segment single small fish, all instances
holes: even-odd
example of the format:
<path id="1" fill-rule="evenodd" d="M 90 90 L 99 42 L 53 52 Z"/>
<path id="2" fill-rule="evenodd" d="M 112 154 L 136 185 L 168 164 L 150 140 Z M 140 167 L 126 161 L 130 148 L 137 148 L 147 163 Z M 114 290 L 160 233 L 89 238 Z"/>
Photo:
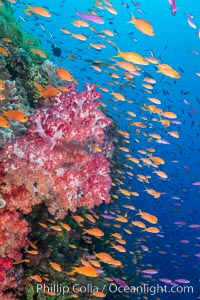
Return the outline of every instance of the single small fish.
<path id="1" fill-rule="evenodd" d="M 98 24 L 104 24 L 104 22 L 103 18 L 100 17 L 96 15 L 83 13 L 77 11 L 76 15 L 84 19 L 92 22 Z"/>
<path id="2" fill-rule="evenodd" d="M 36 280 L 34 281 L 41 283 L 42 281 L 42 279 L 40 275 L 36 274 L 34 275 L 32 275 L 28 277 L 28 279 L 32 280 Z"/>
<path id="3" fill-rule="evenodd" d="M 151 233 L 159 233 L 160 232 L 159 228 L 155 227 L 147 227 L 149 228 L 145 228 L 144 231 Z"/>
<path id="4" fill-rule="evenodd" d="M 51 47 L 52 47 L 52 51 L 54 56 L 59 57 L 61 56 L 62 52 L 61 48 L 58 47 L 53 43 Z"/>
<path id="5" fill-rule="evenodd" d="M 200 186 L 200 181 L 195 181 L 197 182 L 193 182 L 192 185 L 196 186 Z"/>
<path id="6" fill-rule="evenodd" d="M 68 273 L 67 271 L 66 274 L 69 275 L 76 273 L 87 276 L 92 277 L 96 277 L 100 274 L 98 272 L 94 267 L 90 266 L 83 266 L 81 267 L 73 267 L 73 270 L 72 271 Z"/>
<path id="7" fill-rule="evenodd" d="M 171 7 L 171 11 L 173 16 L 175 16 L 177 11 L 176 1 L 174 0 L 169 0 L 169 3 Z"/>
<path id="8" fill-rule="evenodd" d="M 114 277 L 111 277 L 115 283 L 116 283 L 121 286 L 125 288 L 129 286 L 126 284 L 127 283 L 122 280 Z"/>
<path id="9" fill-rule="evenodd" d="M 164 278 L 160 278 L 159 281 L 170 284 L 172 281 L 170 279 Z"/>
<path id="10" fill-rule="evenodd" d="M 28 121 L 28 117 L 22 112 L 18 110 L 11 110 L 7 111 L 3 111 L 3 116 L 4 116 L 10 120 L 24 123 Z"/>
<path id="11" fill-rule="evenodd" d="M 126 8 L 127 8 L 128 10 L 129 6 L 127 3 L 123 2 L 122 1 L 122 5 Z"/>
<path id="12" fill-rule="evenodd" d="M 7 57 L 9 54 L 7 50 L 3 47 L 0 47 L 0 53 L 5 56 Z"/>
<path id="13" fill-rule="evenodd" d="M 199 229 L 200 227 L 200 225 L 198 224 L 192 224 L 187 226 L 190 228 L 197 229 Z"/>
<path id="14" fill-rule="evenodd" d="M 50 261 L 49 263 L 53 269 L 59 272 L 62 272 L 62 269 L 60 265 L 54 262 Z"/>
<path id="15" fill-rule="evenodd" d="M 83 233 L 85 234 L 86 233 L 93 236 L 97 237 L 101 237 L 104 236 L 104 232 L 101 230 L 97 228 L 94 228 L 90 229 L 85 229 Z"/>
<path id="16" fill-rule="evenodd" d="M 106 294 L 103 292 L 99 291 L 98 292 L 94 292 L 90 295 L 92 296 L 95 297 L 99 297 L 96 299 L 100 299 L 106 297 Z"/>
<path id="17" fill-rule="evenodd" d="M 158 271 L 153 269 L 145 269 L 147 270 L 142 270 L 141 273 L 153 275 L 158 273 Z"/>
<path id="18" fill-rule="evenodd" d="M 109 220 L 116 218 L 114 216 L 106 214 L 102 214 L 101 216 L 105 219 L 111 219 Z"/>
<path id="19" fill-rule="evenodd" d="M 49 98 L 57 96 L 59 96 L 61 93 L 58 89 L 53 86 L 47 86 L 41 91 L 40 91 L 38 99 L 39 98 Z"/>
<path id="20" fill-rule="evenodd" d="M 158 220 L 159 219 L 155 216 L 149 213 L 145 212 L 144 212 L 139 209 L 139 212 L 135 215 L 138 215 L 143 219 L 153 224 L 157 224 Z"/>
<path id="21" fill-rule="evenodd" d="M 25 252 L 32 255 L 37 255 L 39 253 L 38 250 L 26 250 Z"/>
<path id="22" fill-rule="evenodd" d="M 70 72 L 63 68 L 57 68 L 56 71 L 56 75 L 61 79 L 67 81 L 74 81 L 74 79 Z"/>
<path id="23" fill-rule="evenodd" d="M 151 24 L 151 23 L 144 19 L 140 18 L 135 18 L 133 14 L 131 14 L 131 18 L 129 22 L 127 23 L 131 23 L 134 24 L 136 28 L 144 34 L 148 35 L 149 36 L 154 36 L 154 30 Z"/>
<path id="24" fill-rule="evenodd" d="M 157 139 L 156 142 L 160 144 L 163 144 L 170 145 L 170 142 L 166 141 L 168 140 L 161 139 Z"/>
<path id="25" fill-rule="evenodd" d="M 190 283 L 190 281 L 186 279 L 176 279 L 175 282 L 180 283 L 185 283 L 183 284 Z"/>
<path id="26" fill-rule="evenodd" d="M 31 49 L 31 50 L 33 53 L 38 55 L 43 58 L 46 58 L 46 53 L 43 51 L 39 49 L 35 48 L 36 49 Z"/>
<path id="27" fill-rule="evenodd" d="M 194 24 L 194 23 L 191 18 L 192 17 L 188 17 L 188 22 L 189 26 L 195 29 L 197 28 L 196 24 Z"/>

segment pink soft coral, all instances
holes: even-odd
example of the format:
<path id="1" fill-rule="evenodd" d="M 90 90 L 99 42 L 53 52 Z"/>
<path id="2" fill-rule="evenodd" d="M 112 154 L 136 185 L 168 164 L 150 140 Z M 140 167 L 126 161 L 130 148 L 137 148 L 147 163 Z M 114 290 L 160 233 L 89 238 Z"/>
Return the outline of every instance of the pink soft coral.
<path id="1" fill-rule="evenodd" d="M 107 204 L 110 201 L 109 190 L 111 186 L 111 179 L 109 175 L 109 163 L 105 157 L 104 130 L 112 121 L 102 113 L 98 107 L 100 96 L 93 85 L 87 84 L 84 92 L 78 93 L 74 85 L 68 85 L 68 92 L 62 92 L 61 96 L 53 98 L 49 107 L 36 109 L 34 114 L 30 118 L 30 124 L 24 136 L 15 139 L 12 143 L 6 144 L 0 152 L 0 159 L 3 165 L 0 166 L 0 171 L 2 175 L 0 179 L 0 191 L 4 200 L 6 201 L 6 208 L 12 211 L 18 209 L 24 213 L 30 213 L 34 205 L 44 201 L 47 206 L 49 211 L 57 218 L 64 218 L 68 210 L 75 212 L 78 207 L 91 208 L 105 201 Z M 91 145 L 95 145 L 104 148 L 104 153 L 98 153 L 92 150 Z"/>

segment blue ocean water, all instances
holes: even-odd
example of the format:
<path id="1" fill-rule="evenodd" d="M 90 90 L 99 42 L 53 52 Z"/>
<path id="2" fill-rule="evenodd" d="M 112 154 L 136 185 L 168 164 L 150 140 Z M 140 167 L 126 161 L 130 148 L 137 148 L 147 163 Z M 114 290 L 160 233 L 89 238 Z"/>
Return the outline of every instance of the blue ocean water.
<path id="1" fill-rule="evenodd" d="M 127 254 L 122 253 L 118 255 L 123 262 L 128 285 L 147 285 L 165 284 L 159 279 L 166 278 L 173 282 L 178 279 L 186 279 L 189 283 L 180 283 L 181 288 L 187 285 L 193 287 L 193 293 L 178 293 L 163 293 L 134 295 L 128 294 L 129 299 L 157 299 L 191 300 L 200 298 L 199 283 L 200 258 L 194 255 L 200 252 L 200 238 L 199 229 L 191 224 L 199 224 L 200 217 L 199 206 L 199 186 L 191 184 L 200 181 L 199 169 L 200 165 L 199 117 L 200 109 L 199 87 L 200 81 L 200 53 L 198 31 L 200 27 L 200 13 L 198 0 L 186 1 L 177 1 L 177 14 L 172 16 L 170 5 L 167 0 L 142 0 L 138 2 L 128 1 L 111 1 L 118 14 L 112 14 L 105 10 L 106 3 L 102 1 L 103 9 L 97 7 L 100 2 L 88 0 L 82 1 L 52 1 L 38 0 L 37 3 L 26 2 L 30 5 L 37 5 L 47 8 L 53 14 L 50 19 L 34 15 L 30 17 L 23 12 L 24 6 L 23 1 L 18 1 L 15 7 L 17 18 L 27 31 L 39 38 L 43 47 L 51 53 L 51 59 L 59 66 L 66 67 L 78 81 L 78 89 L 82 89 L 85 82 L 88 81 L 109 89 L 109 92 L 102 92 L 102 101 L 107 104 L 108 114 L 119 123 L 119 128 L 130 132 L 130 144 L 125 144 L 130 150 L 130 154 L 140 160 L 143 156 L 137 151 L 151 147 L 156 150 L 156 156 L 162 157 L 165 161 L 161 169 L 168 175 L 168 179 L 164 180 L 155 175 L 153 167 L 133 165 L 134 177 L 128 176 L 126 168 L 123 187 L 139 193 L 139 197 L 132 197 L 128 199 L 122 195 L 117 203 L 117 208 L 125 214 L 127 210 L 121 205 L 125 204 L 134 205 L 139 209 L 149 212 L 158 217 L 160 234 L 156 235 L 145 232 L 134 226 L 132 235 L 126 234 L 127 245 Z M 116 67 L 116 62 L 110 59 L 117 54 L 117 49 L 100 35 L 103 29 L 108 29 L 116 34 L 111 39 L 121 51 L 134 51 L 147 58 L 153 54 L 162 63 L 168 64 L 180 73 L 181 79 L 171 78 L 157 72 L 157 67 L 151 64 L 147 66 L 142 66 L 141 76 L 135 76 L 131 88 L 124 78 L 121 69 L 115 70 L 105 66 L 101 66 L 102 72 L 95 71 L 88 60 L 106 62 Z M 153 104 L 145 100 L 150 96 L 161 100 L 161 108 L 165 111 L 170 111 L 175 113 L 180 124 L 171 124 L 170 128 L 165 127 L 158 121 L 152 121 L 152 117 L 156 117 L 143 109 L 144 103 L 148 105 Z M 76 11 L 91 13 L 89 9 L 93 10 L 106 21 L 102 24 L 89 23 L 95 30 L 87 28 L 73 26 L 72 21 L 78 19 Z M 140 130 L 146 134 L 157 133 L 170 144 L 161 144 L 154 141 L 148 143 L 148 138 L 141 133 L 137 135 L 135 131 L 136 127 L 131 125 L 126 111 L 133 111 L 137 116 L 134 121 L 148 123 L 147 128 Z M 143 34 L 132 24 L 127 23 L 130 19 L 130 12 L 137 18 L 147 19 L 153 26 L 156 35 L 152 37 Z M 142 86 L 145 73 L 156 80 L 152 95 L 148 94 Z M 73 33 L 82 33 L 87 37 L 87 41 L 81 41 L 61 32 L 59 28 L 66 28 Z M 121 92 L 131 103 L 124 101 L 114 101 L 111 92 Z M 161 198 L 155 199 L 144 191 L 145 188 L 151 188 L 162 193 Z M 153 269 L 158 270 L 157 274 L 145 278 L 141 271 L 145 269 Z M 63 51 L 61 57 L 55 57 L 52 52 L 52 42 Z M 151 176 L 149 184 L 137 180 L 137 174 L 141 174 Z M 89 43 L 103 43 L 107 47 L 96 51 Z M 166 133 L 170 131 L 178 131 L 180 137 L 177 139 Z M 196 25 L 196 29 L 190 26 L 186 13 L 192 15 L 189 19 Z M 120 75 L 120 79 L 114 79 L 109 75 L 112 71 Z M 116 293 L 113 299 L 122 299 L 126 294 Z M 128 211 L 128 216 L 134 220 L 136 219 L 134 212 Z M 125 154 L 121 152 L 120 157 L 125 160 Z M 74 55 L 75 59 L 70 59 L 70 55 Z M 126 164 L 134 165 L 127 160 Z M 111 205 L 111 209 L 115 209 L 115 205 Z M 133 265 L 129 263 L 134 259 Z M 144 122 L 142 117 L 147 118 Z"/>

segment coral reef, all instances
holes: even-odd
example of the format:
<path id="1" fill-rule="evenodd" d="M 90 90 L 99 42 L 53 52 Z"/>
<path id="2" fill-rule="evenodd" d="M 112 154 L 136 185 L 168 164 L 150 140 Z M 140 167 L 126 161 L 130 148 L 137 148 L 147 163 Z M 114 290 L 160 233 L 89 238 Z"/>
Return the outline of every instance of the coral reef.
<path id="1" fill-rule="evenodd" d="M 10 3 L 4 2 L 0 7 L 0 24 L 1 28 L 0 37 L 0 93 L 2 98 L 0 102 L 0 113 L 2 120 L 9 121 L 9 127 L 2 123 L 0 127 L 0 273 L 0 300 L 6 300 L 25 299 L 25 293 L 28 299 L 49 299 L 48 295 L 25 289 L 25 283 L 34 285 L 38 282 L 59 282 L 63 284 L 72 285 L 71 275 L 66 275 L 73 267 L 82 265 L 82 259 L 87 259 L 87 255 L 92 254 L 98 242 L 93 245 L 91 236 L 85 236 L 82 228 L 86 210 L 102 203 L 108 204 L 111 199 L 109 192 L 111 188 L 110 163 L 114 150 L 112 130 L 113 126 L 112 120 L 105 115 L 99 107 L 101 96 L 93 85 L 87 83 L 84 91 L 78 92 L 74 84 L 64 85 L 62 78 L 67 79 L 56 75 L 57 66 L 48 60 L 48 54 L 41 50 L 39 41 L 25 32 L 13 15 L 13 10 Z M 19 113 L 18 110 L 29 115 L 28 122 L 24 123 L 9 118 L 7 112 L 12 111 Z M 100 265 L 98 278 L 89 278 L 90 282 L 101 287 L 105 282 L 103 269 Z M 39 92 L 49 86 L 58 90 L 58 96 L 42 97 Z M 88 276 L 74 274 L 77 283 L 85 284 L 88 280 Z M 80 299 L 85 299 L 90 296 L 82 294 L 78 295 Z M 93 223 L 86 219 L 86 228 Z M 50 299 L 59 299 L 56 296 Z M 95 214 L 89 218 L 94 219 Z M 60 267 L 64 272 L 59 272 Z M 70 257 L 70 261 L 65 258 Z"/>
<path id="2" fill-rule="evenodd" d="M 65 91 L 58 96 L 50 99 L 50 106 L 37 108 L 34 114 L 30 116 L 30 122 L 24 135 L 16 138 L 11 142 L 4 144 L 0 150 L 0 190 L 2 207 L 0 211 L 0 226 L 1 230 L 0 247 L 0 257 L 17 261 L 26 257 L 27 265 L 36 272 L 48 274 L 52 281 L 65 282 L 67 276 L 63 273 L 59 273 L 49 266 L 49 259 L 62 263 L 67 254 L 71 256 L 70 267 L 72 268 L 74 263 L 80 265 L 80 258 L 88 254 L 83 249 L 89 240 L 80 235 L 79 225 L 74 221 L 70 223 L 73 229 L 69 232 L 57 234 L 51 225 L 47 230 L 41 226 L 65 218 L 68 210 L 74 212 L 79 208 L 91 208 L 104 202 L 109 204 L 110 200 L 109 192 L 111 187 L 110 164 L 106 157 L 111 158 L 113 150 L 112 142 L 104 133 L 111 123 L 111 119 L 105 116 L 98 107 L 100 95 L 92 84 L 86 84 L 86 89 L 79 93 L 74 84 L 68 84 Z M 16 292 L 25 293 L 21 276 L 16 277 L 15 266 L 7 272 L 2 268 L 2 284 L 0 297 L 15 299 Z M 40 252 L 36 251 L 36 256 L 20 251 L 24 248 L 28 249 L 31 240 L 41 241 L 38 245 Z M 103 275 L 99 275 L 99 286 L 103 281 Z M 63 265 L 64 269 L 68 271 L 69 263 Z M 71 247 L 80 249 L 76 251 L 72 251 Z M 31 222 L 31 213 L 39 218 L 33 217 Z M 77 281 L 85 279 L 79 276 Z M 9 282 L 12 289 L 7 288 Z M 14 294 L 8 292 L 16 291 Z M 72 217 L 68 216 L 67 221 Z M 30 232 L 30 227 L 34 233 Z"/>

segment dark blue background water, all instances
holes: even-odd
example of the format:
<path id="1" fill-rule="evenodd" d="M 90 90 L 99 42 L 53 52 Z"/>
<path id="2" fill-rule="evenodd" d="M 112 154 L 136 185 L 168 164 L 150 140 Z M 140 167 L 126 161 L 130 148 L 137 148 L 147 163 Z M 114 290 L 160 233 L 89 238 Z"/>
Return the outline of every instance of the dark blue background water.
<path id="1" fill-rule="evenodd" d="M 109 114 L 120 123 L 120 129 L 132 132 L 130 149 L 133 157 L 141 158 L 137 150 L 152 147 L 156 149 L 156 156 L 162 157 L 166 163 L 162 168 L 168 175 L 168 180 L 162 180 L 153 173 L 153 168 L 134 166 L 133 174 L 143 174 L 152 176 L 149 187 L 164 193 L 159 199 L 155 199 L 144 192 L 145 184 L 136 180 L 136 176 L 132 178 L 126 175 L 124 182 L 124 188 L 131 186 L 132 191 L 138 191 L 141 196 L 131 198 L 131 202 L 122 196 L 119 202 L 119 207 L 123 204 L 130 204 L 156 215 L 159 219 L 160 236 L 144 233 L 137 227 L 132 228 L 133 235 L 124 234 L 128 242 L 127 250 L 134 251 L 140 251 L 137 264 L 132 266 L 126 266 L 133 255 L 119 255 L 126 268 L 128 283 L 134 285 L 141 283 L 161 283 L 158 278 L 168 278 L 173 281 L 179 278 L 188 279 L 194 288 L 194 294 L 158 294 L 149 298 L 192 300 L 200 297 L 199 284 L 200 258 L 193 256 L 200 251 L 200 237 L 199 230 L 187 226 L 193 224 L 199 224 L 200 217 L 199 208 L 199 187 L 191 184 L 195 181 L 200 181 L 200 174 L 199 170 L 200 162 L 200 142 L 199 138 L 200 120 L 199 95 L 200 78 L 194 72 L 200 72 L 200 55 L 191 54 L 191 50 L 200 51 L 200 40 L 197 33 L 200 26 L 200 8 L 199 0 L 185 1 L 177 1 L 178 13 L 172 17 L 168 0 L 152 0 L 140 1 L 140 7 L 145 13 L 140 13 L 132 2 L 127 0 L 128 8 L 123 5 L 121 1 L 112 1 L 119 15 L 113 15 L 105 10 L 96 9 L 93 1 L 49 1 L 41 0 L 33 5 L 47 7 L 52 13 L 52 18 L 48 19 L 40 17 L 29 17 L 23 13 L 24 5 L 20 3 L 16 5 L 16 15 L 27 31 L 40 38 L 43 47 L 51 52 L 50 40 L 62 49 L 62 59 L 51 56 L 57 65 L 66 67 L 79 82 L 79 89 L 82 89 L 84 82 L 88 80 L 114 91 L 122 93 L 127 99 L 132 99 L 133 103 L 109 101 L 113 97 L 108 93 L 103 93 L 103 102 L 107 103 Z M 149 120 L 150 114 L 141 109 L 143 99 L 151 95 L 145 94 L 141 86 L 143 76 L 135 78 L 136 89 L 130 89 L 116 84 L 112 86 L 106 83 L 113 80 L 106 72 L 97 73 L 85 59 L 96 59 L 111 63 L 109 58 L 117 54 L 116 49 L 97 35 L 103 29 L 117 30 L 117 34 L 112 39 L 122 51 L 132 51 L 137 52 L 144 56 L 150 56 L 150 49 L 161 62 L 169 64 L 181 73 L 182 78 L 177 80 L 159 74 L 153 66 L 145 66 L 144 70 L 152 75 L 157 81 L 154 90 L 154 95 L 162 101 L 161 108 L 177 113 L 181 125 L 172 124 L 169 131 L 178 131 L 181 138 L 177 139 L 167 135 L 168 128 L 164 128 L 159 122 L 154 122 L 152 129 L 144 129 L 149 133 L 157 133 L 170 142 L 170 145 L 164 145 L 153 142 L 149 144 L 146 137 L 135 135 L 135 127 L 128 124 L 126 110 L 133 111 L 137 114 L 136 121 L 142 121 L 139 116 L 146 116 Z M 105 21 L 104 25 L 90 24 L 96 28 L 96 33 L 86 28 L 76 28 L 71 23 L 76 17 L 76 9 L 82 12 L 88 12 L 88 9 L 94 9 Z M 155 31 L 155 37 L 145 36 L 132 25 L 127 23 L 130 18 L 130 11 L 137 17 L 145 18 L 152 23 Z M 66 28 L 75 33 L 82 33 L 88 36 L 88 41 L 82 42 L 60 32 L 60 28 Z M 142 278 L 140 270 L 150 268 L 159 270 L 158 274 L 153 275 L 153 279 Z M 90 47 L 88 43 L 105 43 L 107 48 L 97 51 Z M 194 15 L 193 21 L 197 25 L 197 29 L 190 28 L 185 13 Z M 77 57 L 74 61 L 67 58 L 71 54 Z M 135 219 L 135 214 L 129 212 L 128 217 Z M 177 221 L 183 221 L 185 225 L 173 224 Z M 143 251 L 141 245 L 148 247 L 149 251 Z M 170 94 L 165 96 L 162 90 L 167 90 Z M 188 243 L 181 243 L 180 240 L 188 240 Z M 143 297 L 135 296 L 134 299 L 144 299 Z M 126 84 L 122 75 L 120 81 Z M 180 91 L 189 92 L 186 96 Z M 140 142 L 136 143 L 135 138 L 139 138 Z M 188 100 L 189 104 L 185 104 L 184 100 Z M 149 263 L 153 267 L 146 267 Z M 106 71 L 106 66 L 101 68 Z M 113 109 L 114 105 L 118 110 Z"/>

